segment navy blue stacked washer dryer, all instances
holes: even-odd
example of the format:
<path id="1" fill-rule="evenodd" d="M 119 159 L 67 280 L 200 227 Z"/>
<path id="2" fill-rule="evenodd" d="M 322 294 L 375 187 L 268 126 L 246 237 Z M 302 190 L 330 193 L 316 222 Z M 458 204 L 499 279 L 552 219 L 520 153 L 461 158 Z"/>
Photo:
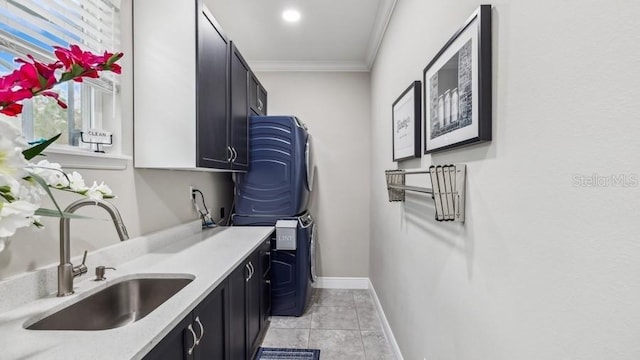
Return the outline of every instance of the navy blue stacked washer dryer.
<path id="1" fill-rule="evenodd" d="M 250 155 L 248 172 L 236 175 L 235 206 L 233 225 L 256 226 L 275 226 L 278 220 L 297 220 L 298 224 L 296 232 L 296 250 L 278 250 L 274 243 L 271 258 L 272 315 L 287 316 L 301 316 L 311 296 L 311 282 L 313 278 L 315 238 L 313 220 L 307 209 L 312 188 L 314 167 L 312 159 L 311 137 L 306 128 L 295 116 L 251 116 L 249 129 Z"/>

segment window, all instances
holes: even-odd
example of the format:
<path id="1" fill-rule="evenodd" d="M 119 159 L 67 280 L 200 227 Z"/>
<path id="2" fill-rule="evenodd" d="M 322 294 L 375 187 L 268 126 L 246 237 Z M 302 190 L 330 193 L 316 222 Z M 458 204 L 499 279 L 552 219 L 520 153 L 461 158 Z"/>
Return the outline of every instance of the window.
<path id="1" fill-rule="evenodd" d="M 14 70 L 17 66 L 13 59 L 29 54 L 40 61 L 54 62 L 53 46 L 67 47 L 72 44 L 78 45 L 82 48 L 96 53 L 119 51 L 120 46 L 119 9 L 119 0 L 0 0 L 0 74 L 4 75 Z M 90 128 L 115 129 L 116 113 L 114 109 L 118 87 L 116 75 L 105 71 L 99 79 L 86 79 L 81 83 L 71 82 L 63 83 L 54 89 L 68 105 L 68 109 L 61 109 L 52 98 L 38 97 L 24 102 L 23 113 L 17 118 L 12 118 L 22 129 L 27 140 L 31 141 L 50 137 L 58 133 L 63 133 L 57 143 L 73 146 L 88 147 L 80 142 L 80 132 Z"/>

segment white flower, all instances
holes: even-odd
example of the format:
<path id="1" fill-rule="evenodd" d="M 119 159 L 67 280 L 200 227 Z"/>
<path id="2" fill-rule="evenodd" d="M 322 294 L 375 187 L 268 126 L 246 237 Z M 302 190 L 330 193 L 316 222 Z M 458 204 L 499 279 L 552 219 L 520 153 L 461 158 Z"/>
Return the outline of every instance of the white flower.
<path id="1" fill-rule="evenodd" d="M 23 180 L 21 183 L 20 190 L 18 194 L 18 198 L 22 200 L 28 201 L 35 204 L 40 205 L 41 201 L 41 197 L 46 195 L 46 191 L 38 184 L 32 180 L 33 181 L 27 181 Z"/>
<path id="2" fill-rule="evenodd" d="M 15 198 L 18 198 L 21 191 L 21 185 L 19 181 L 13 177 L 4 174 L 0 174 L 0 188 L 7 189 L 2 191 L 2 193 L 10 195 Z"/>
<path id="3" fill-rule="evenodd" d="M 46 187 L 74 192 L 95 199 L 109 198 L 114 197 L 110 188 L 103 183 L 94 182 L 91 188 L 87 187 L 81 175 L 77 171 L 66 175 L 59 164 L 43 160 L 35 164 L 29 163 L 21 152 L 28 146 L 21 134 L 20 130 L 4 119 L 0 119 L 0 238 L 9 237 L 15 234 L 17 229 L 33 225 L 40 226 L 40 217 L 34 214 L 40 207 L 42 198 L 48 194 Z M 41 178 L 46 185 L 36 181 L 36 177 Z"/>
<path id="4" fill-rule="evenodd" d="M 113 197 L 113 194 L 111 189 L 103 182 L 99 185 L 95 181 L 89 190 L 88 189 L 87 195 L 89 198 L 94 199 L 102 199 L 105 197 Z"/>
<path id="5" fill-rule="evenodd" d="M 35 212 L 39 206 L 23 200 L 17 200 L 12 202 L 0 202 L 0 237 L 5 237 L 12 236 L 18 228 L 25 227 L 31 225 L 34 221 L 33 217 Z"/>
<path id="6" fill-rule="evenodd" d="M 75 192 L 82 193 L 86 192 L 88 190 L 82 177 L 79 173 L 74 171 L 73 173 L 67 175 L 69 179 L 70 184 L 69 185 L 70 189 Z"/>
<path id="7" fill-rule="evenodd" d="M 30 168 L 30 172 L 43 178 L 47 184 L 53 187 L 60 188 L 69 187 L 69 182 L 64 173 L 60 164 L 56 163 L 52 163 L 47 160 L 42 160 Z"/>
<path id="8" fill-rule="evenodd" d="M 19 130 L 12 124 L 5 120 L 0 120 L 0 174 L 13 177 L 17 179 L 21 178 L 27 175 L 27 171 L 25 169 L 28 164 L 22 153 L 22 148 L 26 143 L 22 137 Z"/>

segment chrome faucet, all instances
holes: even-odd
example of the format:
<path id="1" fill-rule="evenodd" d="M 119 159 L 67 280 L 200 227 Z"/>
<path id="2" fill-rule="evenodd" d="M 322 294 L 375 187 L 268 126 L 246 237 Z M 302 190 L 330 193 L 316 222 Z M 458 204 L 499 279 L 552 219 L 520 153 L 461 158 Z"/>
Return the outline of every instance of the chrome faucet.
<path id="1" fill-rule="evenodd" d="M 86 266 L 83 264 L 74 267 L 70 260 L 70 218 L 60 218 L 60 263 L 58 267 L 58 291 L 57 296 L 60 297 L 73 294 L 73 279 L 78 276 L 87 272 Z M 85 206 L 92 205 L 98 206 L 106 210 L 111 217 L 121 242 L 130 238 L 129 237 L 119 212 L 115 206 L 108 202 L 103 200 L 89 199 L 80 199 L 70 204 L 64 211 L 66 213 L 73 213 L 78 209 Z"/>

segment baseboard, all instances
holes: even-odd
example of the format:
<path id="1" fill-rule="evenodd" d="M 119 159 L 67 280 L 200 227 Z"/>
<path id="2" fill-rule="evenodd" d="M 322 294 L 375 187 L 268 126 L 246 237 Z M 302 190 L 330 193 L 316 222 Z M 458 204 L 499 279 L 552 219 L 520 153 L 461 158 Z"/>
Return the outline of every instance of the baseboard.
<path id="1" fill-rule="evenodd" d="M 376 292 L 371 281 L 367 279 L 369 283 L 369 291 L 371 296 L 375 303 L 376 309 L 382 323 L 384 333 L 387 340 L 390 345 L 393 352 L 397 360 L 403 360 L 403 357 L 394 336 L 384 312 Z"/>
<path id="2" fill-rule="evenodd" d="M 369 278 L 342 277 L 317 277 L 316 281 L 313 283 L 313 287 L 318 288 L 346 289 L 369 289 L 370 283 Z"/>

